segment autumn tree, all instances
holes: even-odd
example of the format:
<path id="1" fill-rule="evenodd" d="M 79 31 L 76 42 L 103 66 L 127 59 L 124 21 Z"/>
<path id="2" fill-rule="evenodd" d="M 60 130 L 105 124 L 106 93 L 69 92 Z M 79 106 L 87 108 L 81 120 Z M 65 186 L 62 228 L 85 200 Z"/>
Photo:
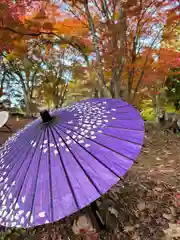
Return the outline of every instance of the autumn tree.
<path id="1" fill-rule="evenodd" d="M 35 63 L 33 63 L 27 58 L 29 57 L 22 57 L 13 52 L 10 53 L 5 53 L 3 54 L 3 58 L 1 62 L 1 64 L 4 68 L 5 79 L 4 80 L 2 84 L 7 86 L 8 90 L 10 91 L 13 86 L 17 88 L 18 90 L 21 89 L 20 91 L 16 92 L 16 94 L 20 94 L 21 91 L 22 93 L 26 109 L 26 113 L 28 116 L 32 112 L 33 112 L 32 108 L 34 96 L 34 91 L 40 80 L 42 76 L 39 65 Z"/>
<path id="2" fill-rule="evenodd" d="M 83 40 L 89 40 L 92 42 L 87 43 L 89 47 L 92 51 L 90 55 L 96 64 L 95 67 L 97 84 L 105 96 L 119 97 L 123 95 L 128 101 L 133 101 L 138 91 L 146 81 L 147 71 L 149 75 L 149 65 L 153 62 L 154 52 L 159 46 L 162 40 L 164 27 L 166 24 L 168 18 L 168 24 L 173 23 L 174 19 L 178 17 L 178 12 L 176 6 L 173 6 L 172 2 L 156 1 L 151 0 L 147 1 L 108 1 L 103 0 L 99 1 L 66 1 L 66 10 L 69 14 L 69 18 L 62 21 L 61 24 L 63 24 L 70 29 L 69 34 L 73 34 L 74 37 L 79 37 L 83 38 L 84 31 L 89 31 L 89 37 L 85 36 Z M 78 32 L 76 32 L 76 27 L 81 25 L 82 31 L 81 36 L 78 27 Z M 170 19 L 170 14 L 174 14 L 174 18 Z M 167 11 L 167 10 L 170 5 L 172 9 Z"/>
<path id="3" fill-rule="evenodd" d="M 180 22 L 177 14 L 180 6 L 176 0 L 174 3 L 174 8 L 169 8 L 169 9 L 166 15 L 166 23 L 163 28 L 162 35 L 161 43 L 159 48 L 153 51 L 153 53 L 156 57 L 156 61 L 153 62 L 151 71 L 154 75 L 154 79 L 153 86 L 154 92 L 158 92 L 158 94 L 153 96 L 159 101 L 156 101 L 156 105 L 161 102 L 159 109 L 164 108 L 164 104 L 169 103 L 174 103 L 175 108 L 178 109 L 178 83 L 177 83 L 180 72 L 179 70 L 180 64 L 180 41 L 179 37 L 180 29 Z M 149 77 L 153 75 L 149 73 Z M 147 78 L 148 80 L 148 75 Z"/>
<path id="4" fill-rule="evenodd" d="M 180 75 L 179 71 L 180 73 L 180 68 L 175 68 L 177 69 L 172 69 L 172 75 L 168 76 L 167 80 L 166 81 L 166 90 L 167 98 L 169 102 L 173 103 L 174 107 L 176 111 L 179 110 L 180 110 Z M 178 74 L 175 73 L 179 72 L 178 73 Z M 176 74 L 173 74 L 174 73 Z"/>
<path id="5" fill-rule="evenodd" d="M 70 49 L 66 48 L 66 45 L 64 48 L 59 46 L 55 44 L 56 45 L 53 45 L 47 49 L 46 47 L 42 46 L 38 46 L 39 50 L 41 50 L 41 54 L 39 53 L 37 59 L 36 57 L 36 61 L 40 61 L 41 62 L 43 78 L 40 84 L 37 88 L 36 91 L 36 95 L 40 97 L 37 98 L 41 98 L 41 101 L 49 105 L 51 101 L 53 106 L 52 107 L 57 108 L 61 107 L 66 99 L 66 95 L 67 91 L 68 83 L 70 79 L 71 74 L 71 70 L 72 68 L 70 64 L 71 63 L 71 59 L 69 57 L 72 53 Z M 44 52 L 43 50 L 44 47 Z"/>
<path id="6" fill-rule="evenodd" d="M 25 37 L 29 36 L 25 34 L 27 34 L 28 26 L 24 24 L 22 20 L 22 16 L 29 14 L 40 9 L 40 4 L 38 4 L 38 1 L 30 0 L 18 0 L 14 1 L 8 0 L 0 0 L 0 50 L 9 50 L 13 48 L 14 44 L 13 43 Z"/>
<path id="7" fill-rule="evenodd" d="M 144 88 L 156 86 L 156 81 L 161 82 L 165 81 L 166 70 L 165 58 L 162 53 L 167 49 L 161 46 L 163 40 L 168 38 L 174 28 L 176 28 L 175 21 L 178 23 L 178 8 L 175 1 L 149 0 L 110 1 L 104 0 L 96 1 L 65 1 L 61 6 L 62 2 L 58 1 L 54 4 L 42 1 L 39 8 L 29 15 L 27 13 L 18 18 L 21 24 L 16 27 L 7 25 L 2 27 L 2 29 L 11 33 L 13 37 L 11 40 L 18 51 L 25 55 L 27 51 L 27 41 L 33 41 L 33 39 L 37 39 L 46 46 L 46 52 L 53 44 L 62 45 L 66 44 L 79 51 L 86 62 L 86 74 L 82 78 L 85 83 L 88 77 L 94 90 L 98 92 L 97 96 L 120 97 L 124 98 L 130 102 L 134 102 L 142 93 Z M 166 57 L 172 58 L 174 51 L 169 51 Z M 171 30 L 165 35 L 165 26 Z M 22 30 L 18 27 L 22 25 Z"/>
<path id="8" fill-rule="evenodd" d="M 1 21 L 0 24 L 0 36 L 1 34 L 0 44 L 1 50 L 11 51 L 18 47 L 19 51 L 19 45 L 30 40 L 37 39 L 42 41 L 48 48 L 49 42 L 53 42 L 59 44 L 68 44 L 79 51 L 86 58 L 85 54 L 86 48 L 85 44 L 77 38 L 73 38 L 73 36 L 69 36 L 66 33 L 66 28 L 61 23 L 61 27 L 58 22 L 66 17 L 64 15 L 61 11 L 62 6 L 63 2 L 59 1 L 54 1 L 44 0 L 40 1 L 34 0 L 24 0 L 10 1 L 0 0 Z M 24 53 L 28 50 L 24 44 L 24 49 L 21 48 L 21 53 Z"/>

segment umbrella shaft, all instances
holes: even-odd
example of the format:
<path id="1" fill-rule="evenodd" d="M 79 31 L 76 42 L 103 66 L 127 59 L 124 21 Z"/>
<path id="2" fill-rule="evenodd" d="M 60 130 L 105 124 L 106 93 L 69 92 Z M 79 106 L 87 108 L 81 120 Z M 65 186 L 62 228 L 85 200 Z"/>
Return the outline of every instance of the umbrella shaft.
<path id="1" fill-rule="evenodd" d="M 52 120 L 52 118 L 48 111 L 47 110 L 43 110 L 45 111 L 40 112 L 40 115 L 44 123 L 48 122 Z"/>
<path id="2" fill-rule="evenodd" d="M 106 227 L 104 221 L 103 221 L 101 216 L 98 210 L 98 206 L 97 206 L 96 202 L 94 202 L 90 204 L 92 211 L 93 214 L 96 219 L 97 222 L 100 228 L 101 229 L 105 229 Z"/>

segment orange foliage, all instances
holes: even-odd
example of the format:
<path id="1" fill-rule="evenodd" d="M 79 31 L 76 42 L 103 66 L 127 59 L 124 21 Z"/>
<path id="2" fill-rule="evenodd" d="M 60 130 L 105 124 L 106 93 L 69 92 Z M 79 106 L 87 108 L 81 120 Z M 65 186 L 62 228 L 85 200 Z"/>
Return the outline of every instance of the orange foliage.
<path id="1" fill-rule="evenodd" d="M 98 10 L 102 8 L 102 0 L 100 0 L 96 2 L 97 6 L 92 5 L 92 1 L 88 1 L 89 8 L 95 29 L 95 33 L 97 40 L 97 45 L 101 58 L 101 64 L 105 77 L 105 81 L 108 82 L 112 79 L 114 69 L 119 69 L 122 55 L 124 59 L 124 67 L 122 72 L 123 84 L 127 84 L 130 73 L 133 72 L 133 82 L 132 87 L 135 88 L 143 72 L 142 82 L 142 86 L 153 84 L 157 78 L 164 81 L 165 77 L 169 72 L 170 68 L 177 66 L 177 59 L 180 54 L 175 51 L 161 48 L 159 52 L 156 41 L 160 44 L 161 37 L 168 38 L 168 36 L 161 31 L 159 29 L 160 24 L 172 25 L 178 18 L 178 7 L 172 5 L 173 1 L 176 2 L 175 0 L 167 1 L 160 0 L 156 1 L 150 0 L 145 0 L 139 1 L 133 0 L 116 2 L 117 7 L 113 12 L 113 17 L 109 19 L 105 18 L 102 20 L 103 13 Z M 65 12 L 61 11 L 62 16 L 59 21 L 53 22 L 52 31 L 58 34 L 62 34 L 67 37 L 75 39 L 85 44 L 92 52 L 94 55 L 95 51 L 91 29 L 88 21 L 88 17 L 86 13 L 82 13 L 81 6 L 88 3 L 84 1 L 68 1 L 74 14 L 69 14 L 67 19 Z M 123 6 L 125 19 L 121 18 L 119 8 Z M 98 68 L 100 67 L 100 63 L 95 58 L 93 67 Z M 112 10 L 112 5 L 115 1 L 109 1 L 108 8 Z M 159 60 L 155 62 L 154 55 L 158 56 Z M 124 36 L 126 42 L 122 43 L 121 40 Z M 171 6 L 171 9 L 167 9 Z"/>
<path id="2" fill-rule="evenodd" d="M 47 33 L 53 33 L 59 36 L 63 36 L 88 49 L 93 56 L 94 60 L 93 64 L 93 68 L 102 69 L 105 77 L 105 82 L 109 83 L 120 68 L 123 60 L 123 68 L 121 76 L 121 83 L 125 85 L 132 79 L 132 88 L 136 88 L 142 75 L 141 86 L 154 84 L 157 78 L 163 81 L 171 68 L 178 65 L 179 53 L 172 49 L 166 49 L 162 48 L 158 49 L 158 45 L 162 41 L 162 37 L 167 39 L 169 36 L 160 26 L 170 26 L 178 20 L 178 6 L 172 5 L 177 1 L 173 0 L 156 0 L 144 0 L 140 1 L 134 0 L 123 1 L 123 0 L 108 1 L 108 6 L 104 11 L 103 0 L 96 0 L 96 6 L 94 0 L 88 2 L 90 17 L 88 16 L 88 12 L 84 10 L 88 1 L 77 0 L 63 1 L 68 3 L 72 11 L 68 13 L 58 5 L 46 4 L 46 8 L 44 8 L 44 3 L 39 5 L 38 9 L 33 9 L 30 14 L 25 11 L 14 18 L 14 14 L 10 14 L 10 7 L 6 4 L 7 15 L 5 26 L 9 26 L 15 29 L 21 29 L 21 32 L 25 31 L 31 34 L 40 32 Z M 10 37 L 11 43 L 17 48 L 17 40 L 19 43 L 19 38 L 11 32 Z M 9 39 L 9 32 L 4 30 L 0 34 Z M 49 44 L 46 49 L 47 56 L 51 46 Z M 158 61 L 154 59 L 154 55 L 158 55 Z M 92 31 L 92 24 L 95 29 Z"/>
<path id="3" fill-rule="evenodd" d="M 0 41 L 0 50 L 4 49 L 9 50 L 17 46 L 22 44 L 22 39 L 27 40 L 34 37 L 38 38 L 38 33 L 43 32 L 48 32 L 52 30 L 52 26 L 54 22 L 59 16 L 60 12 L 57 6 L 50 4 L 48 4 L 46 0 L 39 1 L 35 0 L 17 0 L 14 4 L 12 0 L 0 0 Z M 19 42 L 19 44 L 16 43 Z"/>

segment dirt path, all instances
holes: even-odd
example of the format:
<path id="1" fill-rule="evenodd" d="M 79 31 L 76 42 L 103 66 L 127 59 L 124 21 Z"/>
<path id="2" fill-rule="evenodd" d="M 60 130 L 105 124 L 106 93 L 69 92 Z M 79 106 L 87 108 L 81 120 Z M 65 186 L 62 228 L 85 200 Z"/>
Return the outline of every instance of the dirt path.
<path id="1" fill-rule="evenodd" d="M 158 129 L 158 127 L 152 129 L 150 128 L 145 134 L 145 147 L 143 147 L 137 162 L 127 174 L 124 181 L 124 188 L 115 186 L 114 188 L 115 194 L 112 189 L 108 194 L 119 203 L 114 205 L 114 207 L 119 213 L 120 221 L 115 230 L 114 239 L 127 240 L 135 239 L 142 240 L 148 239 L 151 240 L 167 240 L 180 239 L 180 178 L 180 137 L 170 133 L 168 135 Z M 118 222 L 119 218 L 117 218 L 115 222 Z M 109 240 L 114 238 L 109 236 Z M 116 232 L 121 229 L 120 233 Z M 117 234 L 119 238 L 115 238 Z"/>

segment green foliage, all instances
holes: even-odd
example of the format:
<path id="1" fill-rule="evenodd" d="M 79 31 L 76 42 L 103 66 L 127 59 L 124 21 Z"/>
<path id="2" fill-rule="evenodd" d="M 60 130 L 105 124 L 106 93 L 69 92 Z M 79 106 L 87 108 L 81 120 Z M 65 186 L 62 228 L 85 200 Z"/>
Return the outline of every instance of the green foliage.
<path id="1" fill-rule="evenodd" d="M 166 91 L 165 89 L 167 97 L 170 103 L 174 103 L 173 104 L 176 110 L 180 110 L 180 68 L 177 68 L 172 70 L 172 75 L 171 75 L 167 78 L 166 85 Z"/>
<path id="2" fill-rule="evenodd" d="M 0 240 L 5 240 L 20 239 L 25 239 L 26 235 L 27 235 L 27 231 L 24 229 L 6 229 L 6 231 L 5 232 L 1 232 L 0 235 Z"/>
<path id="3" fill-rule="evenodd" d="M 142 116 L 144 120 L 151 121 L 155 120 L 155 116 L 156 118 L 154 110 L 152 106 L 152 101 L 151 99 L 149 100 L 143 100 L 141 106 L 140 105 L 141 111 L 141 116 Z"/>
<path id="4" fill-rule="evenodd" d="M 172 112 L 173 114 L 173 112 L 180 113 L 180 110 L 176 110 L 174 106 L 172 105 L 174 104 L 170 104 L 165 106 L 165 110 L 168 112 Z"/>
<path id="5" fill-rule="evenodd" d="M 141 116 L 142 116 L 144 120 L 151 121 L 155 120 L 155 116 L 156 118 L 153 108 L 148 107 L 146 108 L 143 110 L 142 109 Z"/>

